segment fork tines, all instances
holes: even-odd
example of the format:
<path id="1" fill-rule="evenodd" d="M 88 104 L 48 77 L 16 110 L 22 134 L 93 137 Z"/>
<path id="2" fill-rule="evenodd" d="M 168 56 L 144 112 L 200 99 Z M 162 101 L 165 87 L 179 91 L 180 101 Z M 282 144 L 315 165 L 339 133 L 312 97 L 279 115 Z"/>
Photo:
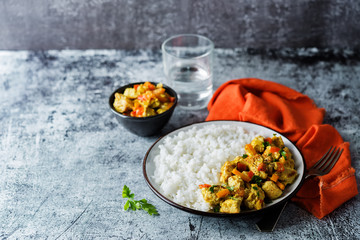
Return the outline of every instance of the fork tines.
<path id="1" fill-rule="evenodd" d="M 327 152 L 312 168 L 315 168 L 326 173 L 330 171 L 336 163 L 343 151 L 343 149 L 334 147 L 332 146 Z"/>

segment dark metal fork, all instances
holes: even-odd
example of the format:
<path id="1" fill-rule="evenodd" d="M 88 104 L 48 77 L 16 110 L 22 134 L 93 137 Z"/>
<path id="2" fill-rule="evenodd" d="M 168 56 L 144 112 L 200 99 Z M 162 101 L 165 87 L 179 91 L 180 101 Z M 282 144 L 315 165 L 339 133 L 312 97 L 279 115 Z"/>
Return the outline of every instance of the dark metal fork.
<path id="1" fill-rule="evenodd" d="M 334 166 L 340 157 L 344 149 L 337 148 L 332 146 L 324 155 L 321 159 L 317 162 L 306 172 L 305 179 L 307 179 L 312 176 L 322 176 L 328 174 Z M 287 204 L 286 202 L 279 206 L 275 207 L 269 211 L 265 213 L 261 220 L 256 223 L 258 230 L 264 232 L 272 232 L 274 229 L 280 217 L 280 216 Z"/>

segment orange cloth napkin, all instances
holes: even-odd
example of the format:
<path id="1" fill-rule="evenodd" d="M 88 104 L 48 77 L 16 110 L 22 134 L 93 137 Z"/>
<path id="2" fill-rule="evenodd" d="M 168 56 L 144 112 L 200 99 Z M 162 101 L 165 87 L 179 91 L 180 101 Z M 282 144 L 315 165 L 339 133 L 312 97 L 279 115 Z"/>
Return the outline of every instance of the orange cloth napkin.
<path id="1" fill-rule="evenodd" d="M 355 176 L 355 170 L 351 165 L 351 160 L 349 148 L 349 143 L 345 142 L 335 128 L 326 124 L 322 124 L 325 111 L 323 108 L 318 108 L 309 97 L 283 85 L 269 81 L 251 78 L 227 81 L 217 89 L 208 105 L 209 114 L 205 120 L 234 120 L 251 122 L 265 126 L 281 133 L 295 143 L 304 156 L 307 168 L 309 168 L 323 156 L 332 144 L 344 148 L 342 155 L 330 173 L 326 175 L 306 180 L 303 186 L 292 200 L 318 218 L 322 218 L 350 199 L 358 194 L 357 186 Z"/>

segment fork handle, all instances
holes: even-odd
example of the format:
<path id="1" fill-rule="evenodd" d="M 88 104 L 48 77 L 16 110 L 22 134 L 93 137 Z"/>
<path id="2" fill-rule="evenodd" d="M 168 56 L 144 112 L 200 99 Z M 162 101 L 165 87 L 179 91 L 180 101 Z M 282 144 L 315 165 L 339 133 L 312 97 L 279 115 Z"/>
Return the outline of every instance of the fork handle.
<path id="1" fill-rule="evenodd" d="M 287 200 L 285 203 L 275 207 L 265 212 L 261 219 L 256 223 L 256 225 L 259 231 L 264 232 L 272 232 L 274 229 L 281 215 L 287 204 Z"/>

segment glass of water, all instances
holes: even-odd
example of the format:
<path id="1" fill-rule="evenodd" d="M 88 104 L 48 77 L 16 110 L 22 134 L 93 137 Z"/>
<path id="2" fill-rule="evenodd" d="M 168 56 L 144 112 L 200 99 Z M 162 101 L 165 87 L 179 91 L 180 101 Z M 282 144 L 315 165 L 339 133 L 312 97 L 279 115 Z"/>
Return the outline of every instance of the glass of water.
<path id="1" fill-rule="evenodd" d="M 214 46 L 213 42 L 206 37 L 194 34 L 183 34 L 171 37 L 163 42 L 162 47 L 164 70 L 167 80 L 167 84 L 173 88 L 174 88 L 178 95 L 179 99 L 178 105 L 183 108 L 193 110 L 205 108 L 212 96 L 213 90 L 212 78 L 213 74 L 213 54 Z"/>

